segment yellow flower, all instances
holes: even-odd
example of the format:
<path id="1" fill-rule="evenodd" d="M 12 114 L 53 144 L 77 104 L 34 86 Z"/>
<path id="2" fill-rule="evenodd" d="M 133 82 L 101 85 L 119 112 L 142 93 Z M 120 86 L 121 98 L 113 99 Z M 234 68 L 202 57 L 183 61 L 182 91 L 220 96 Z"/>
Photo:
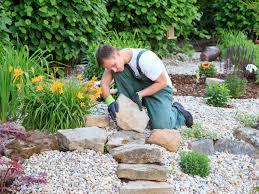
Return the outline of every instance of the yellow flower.
<path id="1" fill-rule="evenodd" d="M 95 76 L 93 76 L 91 80 L 93 81 L 97 81 L 97 77 Z"/>
<path id="2" fill-rule="evenodd" d="M 63 94 L 64 92 L 62 88 L 59 88 L 59 94 Z"/>
<path id="3" fill-rule="evenodd" d="M 37 91 L 42 91 L 43 90 L 43 86 L 42 85 L 38 85 L 40 86 L 37 86 Z"/>
<path id="4" fill-rule="evenodd" d="M 88 98 L 93 101 L 97 99 L 96 98 L 94 95 L 89 95 Z"/>
<path id="5" fill-rule="evenodd" d="M 86 83 L 87 87 L 92 87 L 94 83 L 93 81 L 89 81 Z"/>
<path id="6" fill-rule="evenodd" d="M 56 81 L 52 84 L 51 88 L 51 92 L 54 93 L 57 89 L 59 85 L 59 83 L 60 82 Z"/>
<path id="7" fill-rule="evenodd" d="M 42 81 L 43 77 L 44 76 L 38 76 L 33 78 L 32 79 L 32 83 L 34 83 Z"/>
<path id="8" fill-rule="evenodd" d="M 16 84 L 16 87 L 19 91 L 21 88 L 21 84 Z"/>
<path id="9" fill-rule="evenodd" d="M 79 80 L 82 80 L 83 79 L 83 75 L 81 74 L 80 74 L 75 77 Z"/>
<path id="10" fill-rule="evenodd" d="M 12 72 L 13 68 L 11 64 L 9 67 L 9 72 Z"/>
<path id="11" fill-rule="evenodd" d="M 83 93 L 79 92 L 77 94 L 77 98 L 81 99 L 84 98 L 83 95 Z"/>
<path id="12" fill-rule="evenodd" d="M 80 106 L 83 107 L 85 106 L 85 103 L 84 102 L 80 102 Z"/>
<path id="13" fill-rule="evenodd" d="M 17 78 L 17 77 L 22 75 L 23 73 L 22 69 L 20 68 L 15 68 L 14 71 L 14 77 Z"/>
<path id="14" fill-rule="evenodd" d="M 31 68 L 32 73 L 36 72 L 35 71 L 34 67 L 31 67 Z"/>

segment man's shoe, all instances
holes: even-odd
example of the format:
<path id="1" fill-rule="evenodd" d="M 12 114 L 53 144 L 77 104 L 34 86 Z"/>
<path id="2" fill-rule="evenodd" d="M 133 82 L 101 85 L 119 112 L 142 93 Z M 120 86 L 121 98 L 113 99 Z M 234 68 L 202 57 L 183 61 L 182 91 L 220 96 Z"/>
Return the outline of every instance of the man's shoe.
<path id="1" fill-rule="evenodd" d="M 185 124 L 187 127 L 191 128 L 193 124 L 193 118 L 192 114 L 188 111 L 184 109 L 183 105 L 178 102 L 174 102 L 172 106 L 176 107 L 178 110 L 179 111 L 182 113 L 185 118 L 186 121 Z"/>

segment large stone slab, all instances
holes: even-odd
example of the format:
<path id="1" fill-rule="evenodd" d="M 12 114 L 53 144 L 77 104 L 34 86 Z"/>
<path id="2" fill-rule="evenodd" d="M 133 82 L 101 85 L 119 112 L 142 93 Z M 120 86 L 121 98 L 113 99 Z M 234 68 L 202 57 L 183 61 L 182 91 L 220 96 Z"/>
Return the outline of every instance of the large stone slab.
<path id="1" fill-rule="evenodd" d="M 148 145 L 130 144 L 126 144 L 128 145 L 125 145 L 112 149 L 110 153 L 111 153 L 114 158 L 120 163 L 138 163 L 142 164 L 149 163 L 161 163 L 162 159 L 162 154 L 159 148 L 156 148 L 152 146 Z"/>
<path id="2" fill-rule="evenodd" d="M 173 186 L 168 184 L 169 183 L 162 182 L 144 181 L 131 181 L 121 187 L 120 190 L 120 194 L 173 194 L 174 192 Z"/>
<path id="3" fill-rule="evenodd" d="M 150 144 L 156 144 L 161 146 L 167 149 L 172 152 L 176 152 L 178 149 L 180 145 L 181 140 L 181 136 L 179 132 L 175 130 L 169 129 L 155 129 L 149 138 L 147 142 Z"/>
<path id="4" fill-rule="evenodd" d="M 54 135 L 45 133 L 36 130 L 30 132 L 31 134 L 27 137 L 23 139 L 15 139 L 5 145 L 5 147 L 4 154 L 8 157 L 12 159 L 19 158 L 26 159 L 30 157 L 34 154 L 38 154 L 45 151 L 55 150 L 59 150 L 58 142 L 55 136 Z"/>
<path id="5" fill-rule="evenodd" d="M 252 128 L 239 128 L 234 131 L 234 136 L 239 139 L 251 144 L 257 149 L 259 149 L 259 130 Z"/>
<path id="6" fill-rule="evenodd" d="M 85 125 L 88 127 L 94 127 L 94 126 L 102 128 L 109 126 L 109 119 L 107 115 L 87 115 L 85 119 Z"/>
<path id="7" fill-rule="evenodd" d="M 163 182 L 167 180 L 167 171 L 166 167 L 152 164 L 119 164 L 117 171 L 117 176 L 120 178 L 132 180 L 145 180 L 158 181 Z"/>
<path id="8" fill-rule="evenodd" d="M 252 157 L 256 156 L 255 155 L 255 148 L 250 144 L 235 140 L 227 139 L 220 139 L 216 141 L 215 146 L 215 151 L 221 152 L 225 152 L 225 151 L 232 154 L 246 154 Z"/>
<path id="9" fill-rule="evenodd" d="M 120 94 L 120 95 L 117 100 L 117 101 L 119 105 L 119 111 L 120 112 L 116 113 L 116 117 L 117 123 L 119 127 L 125 130 L 131 130 L 143 133 L 148 123 L 149 119 L 148 115 L 147 114 L 144 110 L 142 111 L 140 111 L 136 103 L 135 103 L 124 95 Z"/>
<path id="10" fill-rule="evenodd" d="M 104 151 L 104 144 L 106 143 L 107 139 L 107 135 L 106 131 L 97 127 L 87 127 L 85 128 L 67 129 L 63 130 L 59 130 L 57 133 L 58 141 L 61 147 L 66 150 L 78 150 L 91 149 L 95 151 L 103 153 Z"/>
<path id="11" fill-rule="evenodd" d="M 109 151 L 114 148 L 117 147 L 128 144 L 140 144 L 144 145 L 145 143 L 145 139 L 144 134 L 132 131 L 126 131 L 122 130 L 124 131 L 120 131 L 116 133 L 115 133 L 108 138 L 108 142 L 107 145 L 108 151 Z"/>
<path id="12" fill-rule="evenodd" d="M 212 139 L 200 139 L 189 143 L 188 146 L 191 150 L 199 152 L 206 154 L 211 155 L 213 154 L 215 150 L 214 149 L 214 143 Z"/>

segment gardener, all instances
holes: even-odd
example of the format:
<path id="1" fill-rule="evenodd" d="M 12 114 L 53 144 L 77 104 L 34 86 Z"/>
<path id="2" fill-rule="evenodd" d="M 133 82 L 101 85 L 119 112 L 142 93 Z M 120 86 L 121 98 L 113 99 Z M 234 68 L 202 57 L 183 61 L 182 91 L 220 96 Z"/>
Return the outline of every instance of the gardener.
<path id="1" fill-rule="evenodd" d="M 118 104 L 110 94 L 109 83 L 114 79 L 118 92 L 123 94 L 133 100 L 142 112 L 142 102 L 146 106 L 150 120 L 152 129 L 173 128 L 177 128 L 184 124 L 188 127 L 191 127 L 193 123 L 193 119 L 191 113 L 185 110 L 181 104 L 177 102 L 172 104 L 172 83 L 168 74 L 167 73 L 163 63 L 156 54 L 149 50 L 141 49 L 135 49 L 131 48 L 127 49 L 119 50 L 109 45 L 101 45 L 96 52 L 96 58 L 100 67 L 104 67 L 105 70 L 101 80 L 102 93 L 105 100 L 108 105 L 108 110 L 111 117 L 114 121 L 116 118 L 116 113 L 119 109 Z"/>

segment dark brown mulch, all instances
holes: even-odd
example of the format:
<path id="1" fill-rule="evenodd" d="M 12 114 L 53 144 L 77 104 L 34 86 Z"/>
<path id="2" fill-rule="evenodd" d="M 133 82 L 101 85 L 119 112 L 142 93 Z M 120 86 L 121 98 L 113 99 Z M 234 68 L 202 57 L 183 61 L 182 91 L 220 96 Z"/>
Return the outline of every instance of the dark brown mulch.
<path id="1" fill-rule="evenodd" d="M 201 81 L 198 83 L 196 83 L 196 79 L 195 75 L 172 75 L 171 78 L 173 83 L 177 90 L 177 92 L 174 92 L 174 95 L 179 96 L 190 96 L 203 97 L 205 93 L 205 80 Z M 255 80 L 248 80 L 248 82 L 245 93 L 243 96 L 239 97 L 240 99 L 255 98 L 259 98 L 259 83 L 255 83 Z M 224 79 L 225 76 L 223 75 L 218 75 L 217 78 Z"/>

